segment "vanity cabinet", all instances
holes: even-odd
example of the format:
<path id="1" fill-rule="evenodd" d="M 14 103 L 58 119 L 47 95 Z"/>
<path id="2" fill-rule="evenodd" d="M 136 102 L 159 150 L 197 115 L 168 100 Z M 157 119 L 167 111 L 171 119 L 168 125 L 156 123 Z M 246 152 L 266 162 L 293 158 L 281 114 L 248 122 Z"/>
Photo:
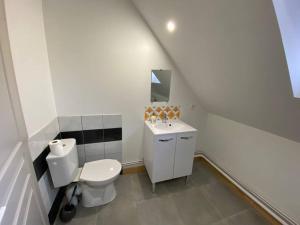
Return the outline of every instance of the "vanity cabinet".
<path id="1" fill-rule="evenodd" d="M 174 160 L 174 178 L 190 175 L 192 174 L 193 162 L 196 143 L 196 132 L 189 132 L 185 133 L 181 133 L 177 134 L 176 144 L 176 148 Z"/>
<path id="2" fill-rule="evenodd" d="M 151 127 L 145 125 L 144 140 L 144 162 L 145 166 L 150 178 L 153 185 L 153 189 L 155 189 L 155 183 L 175 178 L 192 175 L 192 173 L 194 154 L 196 146 L 196 135 L 197 133 L 195 129 L 189 132 L 183 132 L 167 134 L 156 135 L 152 132 Z"/>
<path id="3" fill-rule="evenodd" d="M 173 177 L 174 161 L 175 155 L 176 139 L 176 135 L 161 135 L 163 136 L 158 136 L 154 137 L 153 146 L 153 150 L 155 148 L 153 164 L 154 162 L 153 169 L 153 179 L 156 183 L 157 182 L 174 178 Z"/>

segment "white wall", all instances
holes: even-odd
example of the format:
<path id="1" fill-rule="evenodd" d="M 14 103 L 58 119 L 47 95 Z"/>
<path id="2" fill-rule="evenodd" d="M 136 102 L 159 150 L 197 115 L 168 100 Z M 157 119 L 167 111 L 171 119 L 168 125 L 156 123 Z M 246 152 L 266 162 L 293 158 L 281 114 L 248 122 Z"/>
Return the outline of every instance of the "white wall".
<path id="1" fill-rule="evenodd" d="M 300 63 L 299 65 L 300 57 L 300 0 L 273 0 L 274 5 L 279 25 L 286 56 L 287 62 L 289 69 L 290 76 L 292 84 L 293 92 L 294 96 L 300 98 Z"/>
<path id="2" fill-rule="evenodd" d="M 300 182 L 299 177 L 300 165 L 299 161 L 300 157 L 300 143 L 295 142 L 269 133 L 216 115 L 209 114 L 207 118 L 205 133 L 205 143 L 203 151 L 214 162 L 251 191 L 259 195 L 272 206 L 287 215 L 300 225 Z"/>
<path id="3" fill-rule="evenodd" d="M 123 127 L 123 161 L 128 162 L 142 160 L 143 122 L 144 107 L 150 104 L 150 91 L 151 69 L 172 69 L 171 98 L 170 104 L 182 106 L 183 119 L 195 127 L 200 128 L 199 115 L 204 113 L 200 107 L 197 100 L 170 61 L 132 5 L 130 1 L 106 0 L 92 0 L 88 1 L 76 0 L 45 0 L 44 10 L 46 33 L 57 111 L 59 116 L 68 115 L 77 115 L 107 113 L 122 113 Z M 195 109 L 191 110 L 192 104 L 196 105 Z"/>
<path id="4" fill-rule="evenodd" d="M 23 113 L 26 125 L 27 131 L 29 137 L 33 135 L 56 117 L 56 112 L 53 92 L 49 66 L 47 49 L 45 37 L 43 17 L 42 6 L 42 0 L 25 0 L 21 1 L 15 0 L 5 0 L 5 7 L 8 31 L 14 69 Z"/>

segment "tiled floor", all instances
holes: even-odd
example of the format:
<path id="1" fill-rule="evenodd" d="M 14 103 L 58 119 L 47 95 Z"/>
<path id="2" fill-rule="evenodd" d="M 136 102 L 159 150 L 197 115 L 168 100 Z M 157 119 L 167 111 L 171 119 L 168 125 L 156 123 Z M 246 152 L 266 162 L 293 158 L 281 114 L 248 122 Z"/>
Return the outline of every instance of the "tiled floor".
<path id="1" fill-rule="evenodd" d="M 203 225 L 267 225 L 269 223 L 252 209 L 242 200 L 233 193 L 221 182 L 203 165 L 199 161 L 195 161 L 193 173 L 188 184 L 185 186 L 185 179 L 182 178 L 160 183 L 156 187 L 156 193 L 151 193 L 151 183 L 146 173 L 120 176 L 116 183 L 116 186 L 118 194 L 115 200 L 107 205 L 94 208 L 85 208 L 79 207 L 76 216 L 68 225 L 77 225 L 81 224 L 86 225 L 192 225 L 196 224 Z M 56 225 L 64 224 L 57 219 Z"/>

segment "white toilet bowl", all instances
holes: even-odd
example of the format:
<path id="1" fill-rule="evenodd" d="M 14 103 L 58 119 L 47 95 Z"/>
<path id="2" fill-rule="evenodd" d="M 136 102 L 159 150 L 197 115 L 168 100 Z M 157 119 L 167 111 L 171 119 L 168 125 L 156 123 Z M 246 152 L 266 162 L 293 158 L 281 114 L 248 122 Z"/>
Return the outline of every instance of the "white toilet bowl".
<path id="1" fill-rule="evenodd" d="M 103 160 L 99 160 L 91 162 L 85 163 L 81 172 L 80 178 L 80 182 L 82 190 L 82 205 L 85 207 L 92 207 L 101 205 L 106 204 L 113 200 L 116 195 L 116 191 L 113 183 L 119 175 L 121 171 L 121 164 L 117 160 L 109 159 L 105 159 Z"/>

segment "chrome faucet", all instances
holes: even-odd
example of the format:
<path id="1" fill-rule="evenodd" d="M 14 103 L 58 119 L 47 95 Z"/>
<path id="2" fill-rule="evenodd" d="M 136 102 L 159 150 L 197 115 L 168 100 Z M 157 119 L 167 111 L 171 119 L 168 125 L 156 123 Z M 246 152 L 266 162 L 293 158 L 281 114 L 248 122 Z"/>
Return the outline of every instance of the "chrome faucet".
<path id="1" fill-rule="evenodd" d="M 167 123 L 168 117 L 167 112 L 164 111 L 163 114 L 162 122 L 165 123 Z"/>

